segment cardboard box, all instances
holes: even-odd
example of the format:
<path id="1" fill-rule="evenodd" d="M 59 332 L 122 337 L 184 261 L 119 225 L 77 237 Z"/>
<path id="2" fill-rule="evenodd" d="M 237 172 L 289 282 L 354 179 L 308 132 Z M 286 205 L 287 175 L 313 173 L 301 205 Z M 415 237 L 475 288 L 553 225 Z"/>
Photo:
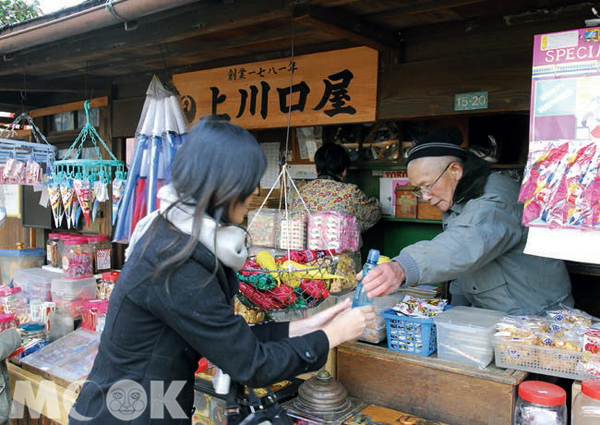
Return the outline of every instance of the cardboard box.
<path id="1" fill-rule="evenodd" d="M 418 202 L 417 211 L 417 218 L 424 220 L 442 220 L 441 211 L 427 202 L 421 200 Z"/>
<path id="2" fill-rule="evenodd" d="M 395 218 L 417 218 L 417 197 L 412 193 L 413 187 L 411 186 L 394 183 L 395 197 Z"/>

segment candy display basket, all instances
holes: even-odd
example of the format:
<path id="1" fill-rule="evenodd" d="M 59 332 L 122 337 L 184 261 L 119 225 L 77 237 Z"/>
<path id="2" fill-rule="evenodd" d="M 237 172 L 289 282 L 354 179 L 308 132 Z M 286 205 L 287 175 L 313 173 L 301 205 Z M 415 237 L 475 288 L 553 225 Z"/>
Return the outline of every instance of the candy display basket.
<path id="1" fill-rule="evenodd" d="M 242 268 L 238 273 L 241 290 L 238 294 L 240 302 L 250 309 L 265 311 L 279 311 L 298 310 L 315 307 L 328 297 L 332 279 L 322 277 L 334 275 L 337 267 L 338 259 L 335 255 L 325 255 L 299 269 L 285 268 L 274 270 Z M 284 303 L 272 302 L 273 299 L 281 299 L 287 297 L 289 302 Z M 282 256 L 275 256 L 277 262 Z M 287 291 L 286 295 L 281 293 Z"/>
<path id="2" fill-rule="evenodd" d="M 600 355 L 566 350 L 549 347 L 527 344 L 517 341 L 510 341 L 494 338 L 495 363 L 498 367 L 525 371 L 577 380 L 583 380 L 590 377 L 596 377 L 600 375 Z"/>

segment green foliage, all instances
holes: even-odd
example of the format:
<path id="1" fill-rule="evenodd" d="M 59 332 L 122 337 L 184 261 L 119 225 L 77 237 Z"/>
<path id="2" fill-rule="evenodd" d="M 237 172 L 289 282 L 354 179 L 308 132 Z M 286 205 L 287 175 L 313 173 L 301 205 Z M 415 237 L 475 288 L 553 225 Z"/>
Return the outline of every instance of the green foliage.
<path id="1" fill-rule="evenodd" d="M 27 2 L 23 0 L 0 0 L 0 25 L 5 26 L 34 18 L 42 14 L 38 0 L 29 1 Z"/>

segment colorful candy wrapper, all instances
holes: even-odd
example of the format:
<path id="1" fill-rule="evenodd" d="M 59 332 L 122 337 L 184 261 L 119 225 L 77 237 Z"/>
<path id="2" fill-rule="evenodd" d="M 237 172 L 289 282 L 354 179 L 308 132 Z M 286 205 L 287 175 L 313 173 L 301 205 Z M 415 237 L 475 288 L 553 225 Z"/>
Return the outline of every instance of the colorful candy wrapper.
<path id="1" fill-rule="evenodd" d="M 74 200 L 73 199 L 73 189 L 69 187 L 69 185 L 65 183 L 61 183 L 60 188 L 60 192 L 65 215 L 67 220 L 67 225 L 70 229 L 72 225 L 72 210 Z"/>
<path id="2" fill-rule="evenodd" d="M 76 194 L 79 205 L 87 226 L 89 227 L 90 223 L 91 192 L 91 187 L 89 179 L 80 180 L 76 179 L 73 182 L 73 187 Z"/>
<path id="3" fill-rule="evenodd" d="M 29 159 L 26 165 L 25 172 L 25 183 L 32 185 L 39 185 L 42 181 L 43 172 L 41 167 L 39 163 L 31 159 Z"/>
<path id="4" fill-rule="evenodd" d="M 60 189 L 58 186 L 49 185 L 47 188 L 50 200 L 54 221 L 55 227 L 58 228 L 60 227 L 62 220 L 64 211 L 63 210 L 63 206 L 61 200 L 61 196 Z"/>
<path id="5" fill-rule="evenodd" d="M 544 207 L 548 205 L 550 198 L 556 190 L 560 179 L 568 163 L 568 144 L 564 143 L 558 147 L 548 152 L 542 154 L 531 169 L 522 186 L 519 200 L 525 201 L 522 220 L 525 225 L 529 225 L 533 221 L 541 218 L 543 213 Z"/>
<path id="6" fill-rule="evenodd" d="M 12 157 L 9 157 L 6 162 L 4 168 L 4 176 L 6 183 L 21 184 L 25 182 L 25 171 L 26 165 L 24 162 L 17 160 Z"/>
<path id="7" fill-rule="evenodd" d="M 125 180 L 121 179 L 114 179 L 112 183 L 112 223 L 114 227 L 119 209 L 124 192 L 125 186 Z"/>
<path id="8" fill-rule="evenodd" d="M 402 300 L 393 307 L 393 309 L 397 314 L 415 318 L 431 318 L 436 316 L 443 311 L 447 304 L 447 300 L 443 299 L 422 299 L 413 297 L 407 294 Z"/>
<path id="9" fill-rule="evenodd" d="M 591 181 L 588 171 L 593 163 L 592 161 L 596 154 L 596 143 L 591 143 L 581 148 L 569 158 L 569 162 L 555 193 L 546 209 L 548 216 L 542 215 L 542 219 L 547 222 L 561 226 L 566 225 L 573 214 L 578 199 L 583 193 L 586 187 Z"/>

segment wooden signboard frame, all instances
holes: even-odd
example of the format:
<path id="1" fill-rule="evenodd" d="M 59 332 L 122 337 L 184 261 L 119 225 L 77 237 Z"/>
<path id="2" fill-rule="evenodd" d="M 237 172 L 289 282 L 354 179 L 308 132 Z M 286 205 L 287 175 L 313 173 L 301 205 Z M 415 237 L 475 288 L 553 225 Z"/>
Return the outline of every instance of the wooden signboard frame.
<path id="1" fill-rule="evenodd" d="M 378 52 L 366 46 L 347 49 L 261 62 L 246 64 L 174 75 L 173 82 L 181 94 L 182 106 L 189 122 L 193 123 L 203 116 L 227 113 L 233 123 L 249 129 L 280 128 L 287 127 L 289 122 L 291 127 L 368 122 L 376 121 Z"/>

